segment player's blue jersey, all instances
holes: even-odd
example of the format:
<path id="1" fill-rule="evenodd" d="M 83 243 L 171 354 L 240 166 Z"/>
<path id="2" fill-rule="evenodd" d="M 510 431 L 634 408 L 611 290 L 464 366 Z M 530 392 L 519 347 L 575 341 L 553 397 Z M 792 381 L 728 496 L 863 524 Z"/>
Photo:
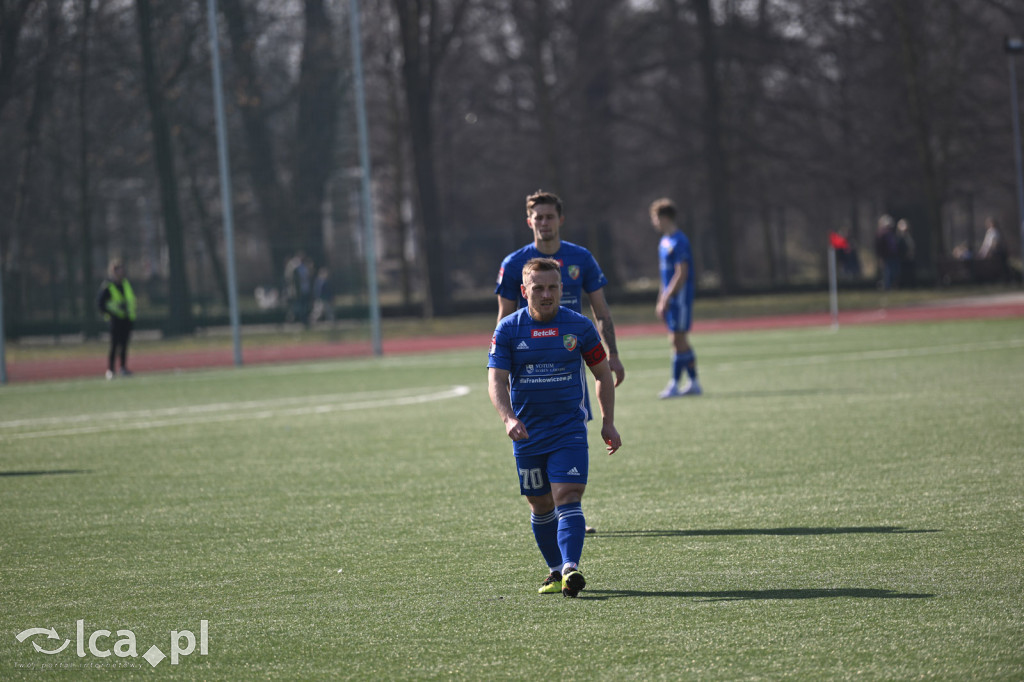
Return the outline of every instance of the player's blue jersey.
<path id="1" fill-rule="evenodd" d="M 573 443 L 586 444 L 586 423 L 588 416 L 584 400 L 586 381 L 584 366 L 597 364 L 607 357 L 595 326 L 588 318 L 563 306 L 552 320 L 540 323 L 533 320 L 527 308 L 520 309 L 499 322 L 493 336 L 488 359 L 488 367 L 509 371 L 511 403 L 515 414 L 524 424 L 529 434 L 529 439 L 514 442 L 513 450 L 516 455 L 544 454 Z"/>
<path id="2" fill-rule="evenodd" d="M 662 287 L 668 287 L 674 275 L 676 265 L 683 262 L 688 266 L 687 280 L 683 288 L 676 295 L 692 302 L 695 291 L 695 280 L 692 254 L 689 240 L 682 231 L 678 230 L 672 234 L 663 236 L 660 241 L 658 250 L 661 280 Z"/>
<path id="3" fill-rule="evenodd" d="M 570 242 L 562 241 L 559 250 L 551 256 L 542 253 L 531 243 L 508 255 L 503 261 L 498 275 L 495 293 L 507 299 L 518 301 L 518 308 L 525 308 L 527 304 L 521 294 L 522 268 L 532 258 L 549 257 L 558 261 L 561 266 L 563 289 L 560 305 L 582 314 L 582 295 L 602 288 L 609 283 L 592 254 L 585 248 Z"/>

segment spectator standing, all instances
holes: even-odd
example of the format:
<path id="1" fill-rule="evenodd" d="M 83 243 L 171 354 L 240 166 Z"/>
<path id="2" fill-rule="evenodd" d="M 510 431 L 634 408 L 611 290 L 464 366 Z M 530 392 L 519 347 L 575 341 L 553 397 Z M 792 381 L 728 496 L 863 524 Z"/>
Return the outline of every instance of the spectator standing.
<path id="1" fill-rule="evenodd" d="M 334 296 L 333 285 L 330 276 L 329 268 L 322 266 L 319 269 L 313 285 L 314 304 L 312 316 L 314 322 L 322 318 L 326 321 L 333 323 L 335 318 L 334 307 Z"/>
<path id="2" fill-rule="evenodd" d="M 914 287 L 916 283 L 916 247 L 907 219 L 901 219 L 897 222 L 896 239 L 896 247 L 897 251 L 899 279 L 898 286 L 903 287 Z"/>
<path id="3" fill-rule="evenodd" d="M 978 259 L 985 262 L 987 268 L 996 280 L 1002 282 L 1010 280 L 1009 273 L 1008 250 L 997 223 L 993 217 L 988 217 L 986 221 L 986 230 L 981 246 L 978 251 Z"/>
<path id="4" fill-rule="evenodd" d="M 119 375 L 127 377 L 132 375 L 126 364 L 127 349 L 137 313 L 137 301 L 132 287 L 126 277 L 123 262 L 119 259 L 112 259 L 108 266 L 108 275 L 100 287 L 96 300 L 99 311 L 109 323 L 110 341 L 107 368 L 105 375 L 107 380 L 113 379 L 118 360 L 120 365 Z"/>
<path id="5" fill-rule="evenodd" d="M 899 266 L 897 240 L 893 218 L 886 213 L 879 218 L 874 245 L 876 260 L 880 276 L 880 287 L 887 292 L 897 283 Z"/>
<path id="6" fill-rule="evenodd" d="M 301 252 L 296 257 L 296 262 L 292 271 L 293 288 L 295 292 L 294 309 L 295 320 L 301 322 L 304 326 L 309 327 L 313 300 L 313 284 L 312 261 Z"/>
<path id="7" fill-rule="evenodd" d="M 296 288 L 296 271 L 302 261 L 302 257 L 301 252 L 290 257 L 286 262 L 284 267 L 282 287 L 283 293 L 283 301 L 285 308 L 286 322 L 291 322 L 295 321 L 298 292 Z"/>

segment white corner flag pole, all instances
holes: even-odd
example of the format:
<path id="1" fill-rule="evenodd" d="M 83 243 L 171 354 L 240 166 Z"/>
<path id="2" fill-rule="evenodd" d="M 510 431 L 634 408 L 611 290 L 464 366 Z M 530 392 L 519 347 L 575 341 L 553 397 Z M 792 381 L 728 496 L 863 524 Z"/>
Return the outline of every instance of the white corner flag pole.
<path id="1" fill-rule="evenodd" d="M 836 256 L 835 248 L 830 245 L 828 251 L 828 272 L 830 296 L 831 329 L 835 331 L 839 329 L 838 312 L 837 279 Z"/>

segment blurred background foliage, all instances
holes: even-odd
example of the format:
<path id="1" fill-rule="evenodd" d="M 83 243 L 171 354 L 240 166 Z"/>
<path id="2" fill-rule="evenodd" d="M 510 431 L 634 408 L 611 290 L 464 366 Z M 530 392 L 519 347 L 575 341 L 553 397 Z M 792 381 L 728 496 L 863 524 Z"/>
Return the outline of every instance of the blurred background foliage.
<path id="1" fill-rule="evenodd" d="M 874 225 L 883 212 L 911 222 L 919 284 L 949 283 L 953 248 L 977 249 L 988 216 L 1000 222 L 1013 254 L 1019 253 L 1006 36 L 1024 33 L 1024 4 L 1014 0 L 362 0 L 360 13 L 371 150 L 379 287 L 387 310 L 431 317 L 493 308 L 493 284 L 501 257 L 530 240 L 523 199 L 539 187 L 560 194 L 567 204 L 563 238 L 590 247 L 608 276 L 611 302 L 649 297 L 656 271 L 656 235 L 648 223 L 647 205 L 661 195 L 676 199 L 696 253 L 701 291 L 728 294 L 822 286 L 829 231 L 848 234 L 863 267 L 849 285 L 872 286 Z M 97 334 L 101 325 L 92 302 L 109 258 L 124 257 L 148 322 L 175 336 L 226 317 L 226 284 L 205 0 L 0 0 L 0 207 L 5 329 L 14 337 L 45 327 Z M 217 7 L 229 129 L 239 290 L 245 319 L 284 320 L 287 262 L 298 253 L 330 269 L 341 314 L 365 315 L 366 292 L 348 0 L 219 0 Z"/>

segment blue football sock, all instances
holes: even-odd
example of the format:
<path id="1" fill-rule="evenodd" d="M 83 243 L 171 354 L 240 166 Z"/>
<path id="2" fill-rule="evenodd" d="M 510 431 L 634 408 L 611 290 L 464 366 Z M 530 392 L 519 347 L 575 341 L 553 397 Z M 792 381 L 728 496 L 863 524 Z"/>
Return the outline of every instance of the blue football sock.
<path id="1" fill-rule="evenodd" d="M 677 384 L 685 369 L 688 377 L 692 380 L 695 380 L 697 375 L 696 370 L 696 359 L 694 351 L 691 350 L 683 353 L 677 353 L 673 356 L 672 373 L 673 379 Z"/>
<path id="2" fill-rule="evenodd" d="M 686 371 L 691 381 L 697 381 L 696 356 L 694 350 L 690 350 L 685 354 L 687 357 L 685 364 Z"/>
<path id="3" fill-rule="evenodd" d="M 558 515 L 555 509 L 547 514 L 540 516 L 531 513 L 531 524 L 536 541 L 546 564 L 551 571 L 560 571 L 562 563 L 561 559 L 562 555 L 558 542 Z"/>
<path id="4" fill-rule="evenodd" d="M 684 353 L 676 353 L 673 355 L 672 368 L 672 377 L 674 382 L 678 383 L 685 369 L 689 374 L 689 365 L 694 361 L 694 356 L 692 350 Z"/>
<path id="5" fill-rule="evenodd" d="M 558 515 L 558 524 L 557 541 L 561 554 L 562 565 L 569 564 L 578 565 L 581 559 L 585 535 L 585 520 L 580 501 L 556 507 L 555 511 Z"/>

